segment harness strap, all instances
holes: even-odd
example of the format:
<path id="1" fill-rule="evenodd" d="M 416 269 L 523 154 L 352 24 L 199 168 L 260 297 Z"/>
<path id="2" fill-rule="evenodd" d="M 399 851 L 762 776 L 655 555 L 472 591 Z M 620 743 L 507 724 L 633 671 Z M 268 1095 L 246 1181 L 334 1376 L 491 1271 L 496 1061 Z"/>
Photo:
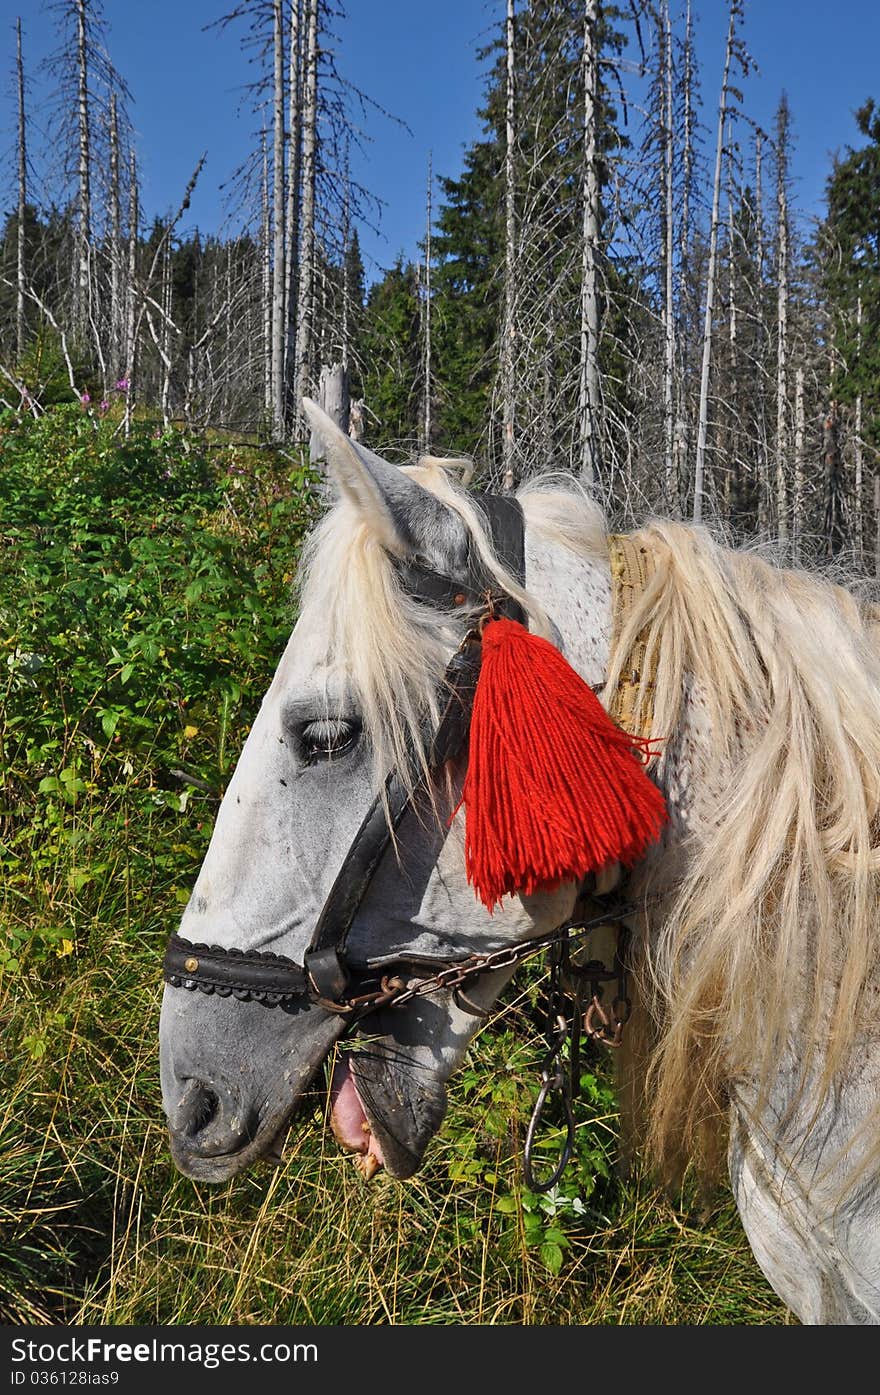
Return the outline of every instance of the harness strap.
<path id="1" fill-rule="evenodd" d="M 266 951 L 250 952 L 191 942 L 173 934 L 167 947 L 164 960 L 164 975 L 170 986 L 194 988 L 223 997 L 233 996 L 245 1000 L 256 996 L 271 1006 L 303 995 L 307 992 L 308 982 L 303 968 L 287 957 Z M 267 975 L 271 975 L 271 981 L 267 987 Z"/>

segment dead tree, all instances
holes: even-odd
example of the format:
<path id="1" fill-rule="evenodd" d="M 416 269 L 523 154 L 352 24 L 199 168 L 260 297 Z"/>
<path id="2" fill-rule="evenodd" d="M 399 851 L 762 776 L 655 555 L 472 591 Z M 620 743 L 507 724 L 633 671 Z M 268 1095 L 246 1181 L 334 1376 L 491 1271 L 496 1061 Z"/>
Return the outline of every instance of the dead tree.
<path id="1" fill-rule="evenodd" d="M 854 543 L 859 564 L 863 564 L 864 541 L 863 474 L 862 409 L 862 394 L 858 391 L 854 404 L 853 441 L 854 463 L 853 496 L 853 521 Z M 857 333 L 857 356 L 860 361 L 862 348 L 862 298 L 859 294 L 857 301 L 856 327 Z"/>
<path id="2" fill-rule="evenodd" d="M 296 381 L 296 412 L 300 420 L 302 398 L 308 394 L 312 369 L 314 321 L 316 155 L 317 151 L 318 60 L 318 0 L 306 0 L 307 36 L 303 110 L 302 192 L 299 252 L 299 280 L 297 298 Z"/>
<path id="3" fill-rule="evenodd" d="M 288 177 L 285 219 L 285 374 L 286 399 L 284 404 L 287 421 L 296 421 L 296 411 L 291 411 L 291 385 L 296 383 L 296 321 L 299 260 L 299 224 L 302 151 L 302 30 L 299 0 L 291 0 L 290 8 L 288 77 L 287 90 L 288 122 Z"/>
<path id="4" fill-rule="evenodd" d="M 515 485 L 514 462 L 515 440 L 515 389 L 514 370 L 516 295 L 516 241 L 515 162 L 516 129 L 515 124 L 515 23 L 514 0 L 507 0 L 505 36 L 506 71 L 505 102 L 505 224 L 504 285 L 503 318 L 501 332 L 500 378 L 502 406 L 502 448 L 503 488 L 509 492 Z"/>
<path id="5" fill-rule="evenodd" d="M 120 389 L 125 393 L 124 427 L 126 436 L 130 433 L 131 423 L 136 391 L 138 328 L 136 300 L 136 287 L 139 213 L 136 157 L 132 149 L 129 159 L 128 245 L 127 252 L 127 282 L 126 286 L 124 374 L 120 382 L 125 385 Z"/>
<path id="6" fill-rule="evenodd" d="M 838 401 L 832 398 L 823 425 L 823 454 L 825 477 L 825 513 L 824 526 L 826 555 L 833 558 L 842 551 L 845 541 L 845 508 L 843 488 L 842 460 L 840 446 L 840 414 Z"/>
<path id="7" fill-rule="evenodd" d="M 90 139 L 88 76 L 88 53 L 86 9 L 86 0 L 74 0 L 77 20 L 77 64 L 78 82 L 77 115 L 79 160 L 78 166 L 77 293 L 74 314 L 74 325 L 80 337 L 84 339 L 91 312 L 90 262 L 91 226 Z"/>
<path id="8" fill-rule="evenodd" d="M 754 311 L 756 331 L 755 378 L 756 425 L 756 475 L 757 519 L 759 530 L 764 534 L 769 526 L 771 493 L 766 402 L 766 368 L 765 355 L 767 347 L 768 333 L 765 321 L 764 282 L 765 251 L 764 246 L 763 165 L 763 132 L 755 130 L 755 294 Z"/>
<path id="9" fill-rule="evenodd" d="M 677 497 L 675 473 L 675 328 L 674 277 L 674 149 L 672 36 L 668 0 L 664 0 L 661 22 L 661 45 L 663 112 L 663 249 L 664 271 L 663 322 L 664 354 L 664 463 L 665 503 L 668 509 Z"/>
<path id="10" fill-rule="evenodd" d="M 432 188 L 433 182 L 432 159 L 429 153 L 427 177 L 425 251 L 422 304 L 423 316 L 423 377 L 422 448 L 425 453 L 430 453 L 432 428 L 432 344 L 431 340 L 432 286 Z"/>
<path id="11" fill-rule="evenodd" d="M 776 170 L 777 236 L 776 263 L 777 287 L 777 354 L 776 399 L 775 479 L 777 535 L 782 543 L 788 540 L 788 503 L 786 469 L 788 451 L 787 402 L 788 307 L 789 301 L 789 232 L 787 194 L 787 176 L 789 109 L 784 94 L 777 111 L 776 139 Z"/>
<path id="12" fill-rule="evenodd" d="M 264 408 L 267 415 L 271 415 L 273 408 L 272 383 L 272 308 L 271 234 L 270 183 L 267 134 L 264 128 L 261 134 L 262 175 L 261 186 L 261 231 L 260 246 L 261 260 L 263 392 Z"/>
<path id="13" fill-rule="evenodd" d="M 284 433 L 285 384 L 284 379 L 285 353 L 285 211 L 285 179 L 286 171 L 285 148 L 284 35 L 283 0 L 273 0 L 273 153 L 271 335 L 270 371 L 272 416 L 274 433 L 279 439 Z"/>
<path id="14" fill-rule="evenodd" d="M 600 212 L 597 155 L 598 99 L 598 53 L 597 0 L 585 0 L 582 65 L 583 103 L 582 197 L 583 201 L 582 236 L 582 268 L 580 322 L 580 379 L 579 402 L 580 436 L 580 475 L 585 483 L 592 484 L 597 477 L 600 461 L 599 292 L 598 269 Z"/>
<path id="15" fill-rule="evenodd" d="M 120 366 L 124 331 L 121 289 L 122 275 L 120 159 L 118 110 L 116 93 L 111 94 L 110 147 L 109 228 L 110 282 L 110 361 L 114 371 L 118 371 Z"/>
<path id="16" fill-rule="evenodd" d="M 805 416 L 804 393 L 804 368 L 799 365 L 796 370 L 795 379 L 795 426 L 794 449 L 794 478 L 792 508 L 792 555 L 795 563 L 800 561 L 802 548 L 804 501 L 805 463 Z"/>
<path id="17" fill-rule="evenodd" d="M 708 433 L 709 380 L 711 363 L 713 320 L 715 305 L 718 236 L 724 138 L 727 120 L 730 70 L 733 57 L 737 22 L 740 15 L 741 0 L 731 0 L 718 118 L 712 202 L 709 235 L 709 255 L 702 349 L 697 442 L 694 480 L 693 521 L 698 524 L 702 519 L 705 482 L 705 462 Z"/>
<path id="18" fill-rule="evenodd" d="M 26 321 L 25 316 L 26 281 L 25 234 L 27 211 L 27 172 L 25 94 L 21 22 L 20 17 L 16 22 L 16 66 L 18 107 L 17 158 L 18 191 L 16 257 L 17 262 L 16 341 L 16 354 L 20 360 L 24 351 Z"/>

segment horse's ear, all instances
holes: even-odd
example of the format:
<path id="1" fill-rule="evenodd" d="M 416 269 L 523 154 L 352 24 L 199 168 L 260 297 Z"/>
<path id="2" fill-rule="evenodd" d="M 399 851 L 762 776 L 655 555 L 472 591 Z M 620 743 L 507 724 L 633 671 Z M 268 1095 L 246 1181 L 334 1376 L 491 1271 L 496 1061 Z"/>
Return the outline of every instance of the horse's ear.
<path id="1" fill-rule="evenodd" d="M 442 569 L 453 570 L 466 556 L 467 536 L 465 526 L 456 513 L 396 465 L 386 461 L 350 437 L 311 399 L 303 397 L 303 408 L 312 429 L 323 441 L 329 470 L 339 487 L 358 507 L 384 546 L 398 557 L 421 555 Z"/>

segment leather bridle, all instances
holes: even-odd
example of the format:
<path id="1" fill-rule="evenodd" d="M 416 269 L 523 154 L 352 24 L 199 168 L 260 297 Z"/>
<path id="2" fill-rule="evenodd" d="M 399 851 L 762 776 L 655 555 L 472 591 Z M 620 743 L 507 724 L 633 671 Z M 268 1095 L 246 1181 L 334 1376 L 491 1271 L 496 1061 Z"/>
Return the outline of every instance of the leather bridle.
<path id="1" fill-rule="evenodd" d="M 579 926 L 569 921 L 547 936 L 492 954 L 439 959 L 401 953 L 379 973 L 352 965 L 347 954 L 348 937 L 359 908 L 404 816 L 430 795 L 430 787 L 445 765 L 465 749 L 481 656 L 481 621 L 488 613 L 527 622 L 519 602 L 503 591 L 472 553 L 462 577 L 451 578 L 412 561 L 397 564 L 402 585 L 412 598 L 444 611 L 468 613 L 473 623 L 447 666 L 441 690 L 442 715 L 432 741 L 427 774 L 411 789 L 394 770 L 371 804 L 351 844 L 319 916 L 302 964 L 268 951 L 247 951 L 191 942 L 176 934 L 171 937 L 164 958 L 164 977 L 169 986 L 294 1009 L 315 1005 L 346 1015 L 352 1024 L 376 1009 L 418 992 L 395 971 L 441 970 L 422 981 L 424 990 L 461 984 L 483 972 L 502 967 L 499 954 L 511 965 Z M 521 506 L 510 497 L 485 494 L 468 496 L 486 518 L 494 552 L 508 573 L 525 584 L 524 525 Z M 615 919 L 613 910 L 605 909 L 599 920 Z"/>

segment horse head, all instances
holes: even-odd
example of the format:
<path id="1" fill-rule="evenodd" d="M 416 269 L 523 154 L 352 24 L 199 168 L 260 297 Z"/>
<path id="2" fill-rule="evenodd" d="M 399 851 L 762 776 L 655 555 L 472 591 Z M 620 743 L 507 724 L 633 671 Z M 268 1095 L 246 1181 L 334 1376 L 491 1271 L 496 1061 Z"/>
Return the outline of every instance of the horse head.
<path id="1" fill-rule="evenodd" d="M 315 931 L 370 808 L 386 828 L 345 930 L 345 967 L 377 978 L 388 965 L 402 975 L 496 949 L 543 935 L 569 917 L 579 888 L 572 882 L 549 892 L 509 897 L 490 916 L 465 878 L 461 818 L 453 818 L 463 771 L 447 764 L 444 783 L 426 779 L 429 735 L 437 729 L 444 674 L 469 625 L 469 606 L 427 604 L 406 582 L 409 567 L 443 579 L 465 597 L 477 567 L 525 610 L 532 630 L 547 635 L 591 685 L 604 679 L 610 632 L 610 586 L 601 513 L 588 499 L 569 494 L 548 529 L 548 493 L 524 494 L 524 581 L 520 582 L 494 553 L 484 518 L 460 483 L 437 461 L 400 469 L 347 438 L 319 409 L 307 404 L 313 424 L 323 437 L 339 498 L 309 541 L 302 585 L 300 615 L 225 792 L 209 847 L 181 923 L 176 976 L 165 990 L 160 1025 L 161 1081 L 173 1156 L 185 1174 L 216 1182 L 277 1151 L 304 1092 L 353 1020 L 319 994 L 253 994 L 220 982 L 231 961 L 265 970 L 269 953 L 300 970 L 314 945 Z M 399 1178 L 414 1174 L 445 1113 L 446 1087 L 480 1021 L 513 971 L 484 973 L 463 997 L 445 988 L 372 1011 L 360 1028 L 364 1040 L 338 1064 L 333 1086 L 332 1126 L 340 1142 Z M 402 814 L 389 808 L 391 771 L 405 792 Z"/>

